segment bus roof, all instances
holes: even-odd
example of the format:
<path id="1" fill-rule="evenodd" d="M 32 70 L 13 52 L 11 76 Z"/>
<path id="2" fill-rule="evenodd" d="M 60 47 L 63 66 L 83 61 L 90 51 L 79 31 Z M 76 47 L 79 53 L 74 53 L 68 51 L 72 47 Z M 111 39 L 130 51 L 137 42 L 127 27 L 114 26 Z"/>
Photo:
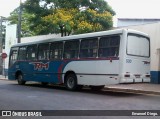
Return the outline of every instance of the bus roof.
<path id="1" fill-rule="evenodd" d="M 64 41 L 77 39 L 81 39 L 89 37 L 91 38 L 92 37 L 96 37 L 106 35 L 107 37 L 107 35 L 122 34 L 124 32 L 128 32 L 137 34 L 136 33 L 143 35 L 147 37 L 149 37 L 149 35 L 139 31 L 130 29 L 116 29 L 114 30 L 103 31 L 97 32 L 87 33 L 83 34 L 75 35 L 68 36 L 56 38 L 47 39 L 38 41 L 34 41 L 26 43 L 19 43 L 12 46 L 13 47 L 22 46 L 35 44 L 46 43 L 57 41 Z"/>

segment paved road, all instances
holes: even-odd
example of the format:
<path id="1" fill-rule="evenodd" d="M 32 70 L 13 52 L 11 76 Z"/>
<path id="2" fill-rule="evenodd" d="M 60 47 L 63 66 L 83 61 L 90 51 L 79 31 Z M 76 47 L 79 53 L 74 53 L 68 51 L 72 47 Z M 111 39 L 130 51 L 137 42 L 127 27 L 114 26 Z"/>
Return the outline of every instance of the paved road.
<path id="1" fill-rule="evenodd" d="M 50 86 L 44 87 L 39 84 L 35 83 L 26 84 L 25 86 L 17 85 L 17 82 L 4 80 L 0 80 L 0 110 L 159 110 L 160 108 L 160 96 L 149 95 L 131 94 L 114 92 L 110 92 L 104 91 L 94 92 L 88 89 L 84 89 L 81 91 L 77 92 L 73 92 L 67 91 L 64 87 Z M 61 116 L 60 119 L 62 118 Z"/>

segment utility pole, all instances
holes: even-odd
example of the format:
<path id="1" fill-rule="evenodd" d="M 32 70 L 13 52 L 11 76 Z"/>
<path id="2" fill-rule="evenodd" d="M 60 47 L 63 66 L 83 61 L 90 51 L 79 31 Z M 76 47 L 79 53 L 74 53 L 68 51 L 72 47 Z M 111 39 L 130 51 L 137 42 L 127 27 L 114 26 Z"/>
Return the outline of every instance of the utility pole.
<path id="1" fill-rule="evenodd" d="M 18 20 L 18 34 L 17 32 L 18 38 L 18 43 L 22 42 L 21 41 L 21 27 L 22 13 L 22 4 L 21 0 L 20 1 L 20 3 L 18 17 L 19 15 Z"/>
<path id="2" fill-rule="evenodd" d="M 0 19 L 0 53 L 2 53 L 2 42 L 3 38 L 2 31 L 2 23 L 3 21 L 1 16 Z"/>
<path id="3" fill-rule="evenodd" d="M 0 17 L 0 54 L 2 55 L 3 45 L 3 29 L 4 31 L 3 26 L 3 21 L 7 19 L 6 18 L 1 16 Z M 0 74 L 4 73 L 3 67 L 4 67 L 3 63 L 4 65 L 2 58 L 2 56 L 0 58 L 0 66 L 3 68 L 0 68 Z"/>
<path id="4" fill-rule="evenodd" d="M 0 53 L 2 53 L 3 45 L 3 24 L 2 24 L 5 19 L 6 21 L 6 18 L 1 16 L 0 17 Z"/>

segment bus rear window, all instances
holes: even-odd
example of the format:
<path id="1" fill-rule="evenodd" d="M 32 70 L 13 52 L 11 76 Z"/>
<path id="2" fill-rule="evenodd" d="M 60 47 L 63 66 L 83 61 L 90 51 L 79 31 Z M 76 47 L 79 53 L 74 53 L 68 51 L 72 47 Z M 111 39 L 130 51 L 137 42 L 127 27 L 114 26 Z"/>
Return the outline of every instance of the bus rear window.
<path id="1" fill-rule="evenodd" d="M 148 38 L 140 35 L 132 34 L 128 34 L 127 50 L 127 54 L 130 55 L 144 57 L 149 57 L 150 55 L 150 43 Z"/>

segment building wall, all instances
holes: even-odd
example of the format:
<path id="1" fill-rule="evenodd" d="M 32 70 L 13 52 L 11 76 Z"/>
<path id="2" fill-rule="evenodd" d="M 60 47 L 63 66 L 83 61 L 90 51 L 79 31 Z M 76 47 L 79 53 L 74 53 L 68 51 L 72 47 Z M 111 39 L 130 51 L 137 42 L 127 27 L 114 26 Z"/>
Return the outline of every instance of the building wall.
<path id="1" fill-rule="evenodd" d="M 6 60 L 3 60 L 3 75 L 7 75 L 8 69 L 9 57 L 10 47 L 15 44 L 17 43 L 17 37 L 16 39 L 17 34 L 16 30 L 17 32 L 17 25 L 15 24 L 11 25 L 7 25 L 6 28 L 5 43 L 5 49 L 2 51 L 6 53 L 8 57 L 4 59 Z"/>
<path id="2" fill-rule="evenodd" d="M 124 18 L 118 18 L 117 27 L 122 27 L 129 26 L 138 25 L 147 24 L 151 23 L 160 22 L 160 19 L 138 19 L 134 18 L 136 19 Z"/>
<path id="3" fill-rule="evenodd" d="M 28 37 L 21 38 L 21 43 L 26 43 L 35 41 L 39 41 L 43 40 L 48 39 L 59 37 L 61 37 L 61 34 L 51 34 L 47 35 L 42 35 L 38 36 Z"/>

